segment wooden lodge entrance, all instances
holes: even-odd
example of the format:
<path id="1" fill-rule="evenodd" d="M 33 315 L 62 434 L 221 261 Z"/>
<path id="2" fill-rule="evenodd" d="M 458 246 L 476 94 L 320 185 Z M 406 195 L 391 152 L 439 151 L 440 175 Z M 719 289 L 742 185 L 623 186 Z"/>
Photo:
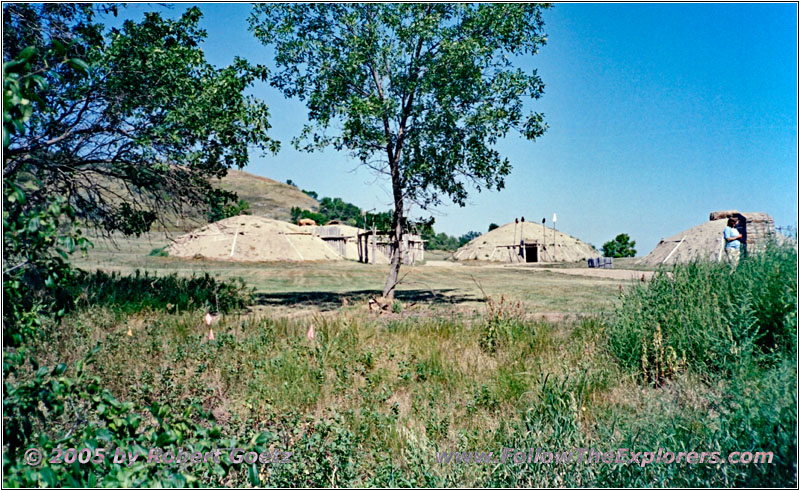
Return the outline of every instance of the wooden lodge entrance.
<path id="1" fill-rule="evenodd" d="M 524 243 L 524 254 L 523 256 L 526 263 L 532 263 L 539 262 L 539 243 Z"/>

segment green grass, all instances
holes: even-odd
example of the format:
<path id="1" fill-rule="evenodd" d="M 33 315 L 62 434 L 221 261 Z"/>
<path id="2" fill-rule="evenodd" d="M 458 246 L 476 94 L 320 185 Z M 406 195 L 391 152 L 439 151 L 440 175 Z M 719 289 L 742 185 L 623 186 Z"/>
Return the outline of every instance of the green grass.
<path id="1" fill-rule="evenodd" d="M 647 285 L 638 285 L 624 296 L 611 332 L 611 348 L 625 367 L 642 373 L 650 380 L 658 383 L 682 365 L 698 373 L 719 372 L 731 373 L 748 369 L 751 360 L 760 360 L 762 355 L 788 355 L 796 352 L 797 316 L 797 252 L 793 248 L 772 246 L 763 254 L 745 258 L 735 267 L 722 263 L 697 262 L 679 266 L 669 273 L 661 272 Z"/>
<path id="2" fill-rule="evenodd" d="M 77 438 L 102 438 L 102 428 L 116 428 L 111 439 L 124 445 L 184 444 L 202 448 L 239 445 L 288 449 L 296 453 L 291 464 L 244 467 L 151 468 L 31 469 L 6 456 L 6 485 L 139 485 L 275 486 L 644 487 L 796 486 L 797 375 L 794 342 L 796 331 L 796 252 L 782 248 L 744 262 L 734 271 L 723 265 L 689 265 L 644 285 L 628 286 L 618 304 L 619 282 L 571 277 L 548 272 L 465 266 L 463 271 L 449 269 L 447 278 L 436 268 L 414 270 L 413 277 L 451 286 L 450 299 L 472 295 L 461 303 L 442 303 L 429 299 L 380 315 L 367 311 L 366 296 L 326 309 L 263 306 L 250 313 L 233 310 L 214 323 L 215 340 L 209 340 L 201 308 L 166 312 L 153 302 L 173 289 L 180 290 L 181 275 L 161 280 L 176 287 L 140 294 L 141 279 L 104 278 L 88 291 L 107 284 L 108 293 L 88 297 L 88 307 L 72 313 L 57 325 L 49 324 L 41 339 L 29 345 L 7 383 L 4 409 L 21 416 L 44 400 L 66 398 L 84 411 L 34 423 L 32 441 L 56 442 L 69 431 L 68 446 Z M 776 459 L 772 465 L 678 465 L 536 464 L 446 465 L 435 463 L 436 451 L 569 450 L 583 447 L 639 451 L 772 451 Z M 367 289 L 382 268 L 346 263 L 312 265 L 225 265 L 224 276 L 251 271 L 277 292 Z M 538 305 L 560 312 L 595 310 L 594 314 L 557 322 L 537 320 L 531 309 Z M 653 372 L 656 356 L 642 366 L 642 347 L 646 345 L 664 359 L 672 346 L 681 362 Z M 89 395 L 49 396 L 78 376 L 96 377 L 96 382 L 73 384 L 89 388 Z M 92 396 L 91 387 L 102 387 L 130 406 L 115 406 L 107 396 Z M 724 315 L 732 301 L 740 306 L 741 323 Z M 472 280 L 474 275 L 490 297 L 484 301 Z M 38 369 L 64 363 L 66 374 Z M 81 376 L 76 369 L 89 354 L 92 359 Z M 655 325 L 661 331 L 659 344 L 654 341 Z M 126 422 L 140 417 L 135 430 Z M 313 325 L 314 340 L 306 338 Z"/>
<path id="3" fill-rule="evenodd" d="M 301 462 L 312 469 L 311 476 L 272 465 L 263 483 L 273 486 L 321 486 L 334 480 L 333 468 L 320 468 L 318 447 L 336 446 L 340 463 L 337 484 L 351 486 L 679 486 L 790 485 L 795 481 L 791 461 L 796 444 L 790 431 L 795 420 L 794 371 L 789 363 L 751 373 L 745 379 L 707 380 L 683 371 L 659 388 L 651 388 L 625 373 L 606 347 L 607 326 L 594 318 L 572 323 L 515 322 L 501 334 L 497 349 L 492 354 L 481 348 L 482 319 L 409 318 L 389 322 L 367 315 L 344 315 L 296 321 L 278 318 L 225 317 L 216 328 L 216 341 L 208 341 L 201 311 L 172 315 L 121 316 L 104 308 L 74 317 L 42 355 L 53 360 L 78 360 L 94 341 L 103 346 L 91 370 L 116 397 L 144 408 L 156 403 L 178 413 L 202 406 L 225 434 L 246 441 L 257 431 L 269 431 L 282 441 L 304 442 L 292 446 Z M 586 447 L 649 450 L 663 447 L 674 451 L 762 449 L 776 452 L 780 463 L 766 470 L 755 466 L 561 466 L 441 466 L 433 461 L 436 450 L 483 450 L 499 452 L 505 447 L 554 449 Z M 309 323 L 317 328 L 313 343 L 305 336 Z"/>
<path id="4" fill-rule="evenodd" d="M 217 280 L 207 274 L 189 277 L 179 277 L 175 274 L 158 276 L 136 270 L 133 275 L 125 276 L 115 272 L 108 274 L 103 271 L 87 272 L 79 272 L 73 286 L 68 292 L 71 297 L 76 299 L 76 308 L 89 308 L 99 305 L 107 305 L 126 312 L 134 312 L 146 309 L 178 312 L 203 308 L 211 312 L 230 312 L 243 309 L 253 303 L 253 292 L 240 279 L 225 282 Z"/>

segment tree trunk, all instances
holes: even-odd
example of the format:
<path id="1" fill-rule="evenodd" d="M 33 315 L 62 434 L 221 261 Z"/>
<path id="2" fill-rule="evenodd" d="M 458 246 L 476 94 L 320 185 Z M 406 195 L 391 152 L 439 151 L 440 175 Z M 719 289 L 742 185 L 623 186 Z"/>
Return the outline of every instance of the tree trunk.
<path id="1" fill-rule="evenodd" d="M 399 166 L 396 161 L 391 163 L 391 173 L 394 201 L 393 224 L 391 234 L 391 251 L 390 266 L 383 291 L 383 298 L 390 300 L 394 298 L 395 288 L 399 280 L 399 273 L 402 262 L 402 254 L 401 247 L 403 236 L 403 202 L 402 189 L 400 181 Z"/>

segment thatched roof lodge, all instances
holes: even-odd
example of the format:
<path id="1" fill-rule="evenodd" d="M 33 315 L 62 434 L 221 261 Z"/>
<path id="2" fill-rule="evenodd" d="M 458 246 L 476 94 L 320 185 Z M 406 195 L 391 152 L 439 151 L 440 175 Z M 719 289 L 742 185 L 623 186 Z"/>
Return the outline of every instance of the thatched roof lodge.
<path id="1" fill-rule="evenodd" d="M 514 263 L 523 262 L 574 262 L 596 256 L 598 252 L 590 245 L 576 238 L 538 223 L 523 221 L 511 222 L 488 232 L 474 239 L 457 250 L 454 255 L 455 260 L 476 260 L 498 262 L 510 262 Z"/>
<path id="2" fill-rule="evenodd" d="M 738 217 L 737 228 L 743 236 L 746 250 L 751 253 L 762 249 L 769 240 L 775 238 L 775 232 L 774 221 L 770 215 L 760 212 L 739 212 L 735 210 L 711 212 L 708 221 L 691 228 L 666 239 L 662 239 L 653 251 L 636 262 L 638 264 L 656 266 L 662 264 L 686 263 L 695 260 L 718 261 L 722 259 L 724 244 L 723 233 L 729 217 Z"/>

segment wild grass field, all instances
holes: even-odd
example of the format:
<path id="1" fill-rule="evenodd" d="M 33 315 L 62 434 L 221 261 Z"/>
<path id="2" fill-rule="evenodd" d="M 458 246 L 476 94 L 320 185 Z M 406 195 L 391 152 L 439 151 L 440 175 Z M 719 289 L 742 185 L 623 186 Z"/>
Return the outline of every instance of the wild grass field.
<path id="1" fill-rule="evenodd" d="M 650 281 L 593 278 L 540 270 L 483 265 L 410 267 L 391 312 L 377 314 L 366 305 L 381 285 L 384 267 L 352 263 L 286 264 L 213 263 L 147 255 L 162 245 L 155 240 L 96 250 L 75 264 L 88 270 L 75 291 L 79 307 L 60 322 L 43 325 L 42 334 L 21 358 L 4 391 L 5 437 L 4 484 L 8 486 L 360 486 L 720 487 L 796 486 L 797 376 L 796 372 L 797 250 L 777 247 L 762 256 L 747 258 L 735 269 L 723 264 L 693 264 L 656 274 Z M 560 451 L 587 448 L 641 452 L 773 452 L 772 464 L 592 464 L 436 463 L 436 452 L 502 452 L 504 448 Z M 34 446 L 50 454 L 55 447 L 119 448 L 142 452 L 154 446 L 204 451 L 216 448 L 279 449 L 293 452 L 291 462 L 247 465 L 226 462 L 191 465 L 110 464 L 25 466 L 21 453 Z M 202 317 L 209 309 L 220 312 L 211 341 Z"/>

